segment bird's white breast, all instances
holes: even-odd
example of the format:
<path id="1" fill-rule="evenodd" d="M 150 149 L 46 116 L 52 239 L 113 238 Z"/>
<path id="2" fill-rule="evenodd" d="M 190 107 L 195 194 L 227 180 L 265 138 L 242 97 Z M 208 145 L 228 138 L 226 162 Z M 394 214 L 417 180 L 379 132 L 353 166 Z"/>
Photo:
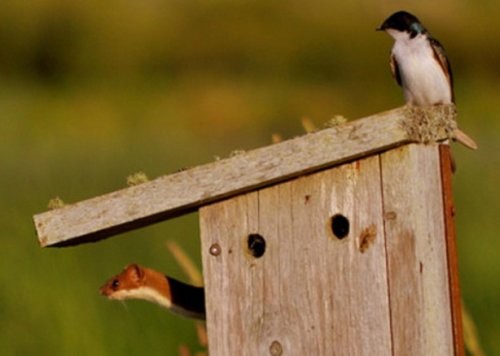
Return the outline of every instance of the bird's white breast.
<path id="1" fill-rule="evenodd" d="M 412 39 L 407 36 L 397 38 L 392 49 L 392 53 L 398 64 L 400 74 L 406 102 L 412 104 L 421 106 L 437 104 L 445 104 L 452 103 L 452 93 L 449 81 L 442 68 L 434 56 L 433 50 L 425 35 L 419 35 Z"/>

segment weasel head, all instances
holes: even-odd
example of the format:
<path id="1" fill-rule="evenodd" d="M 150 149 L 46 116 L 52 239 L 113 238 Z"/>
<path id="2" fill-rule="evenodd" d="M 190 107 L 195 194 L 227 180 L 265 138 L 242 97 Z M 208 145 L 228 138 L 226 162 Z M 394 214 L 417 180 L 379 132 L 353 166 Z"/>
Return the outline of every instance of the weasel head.
<path id="1" fill-rule="evenodd" d="M 119 274 L 109 279 L 100 289 L 100 294 L 114 300 L 137 299 L 145 300 L 156 303 L 168 309 L 171 308 L 172 303 L 169 285 L 166 276 L 156 271 L 134 264 L 130 264 Z"/>
<path id="2" fill-rule="evenodd" d="M 195 287 L 176 280 L 152 269 L 143 267 L 136 264 L 130 264 L 119 274 L 112 277 L 100 288 L 100 294 L 113 300 L 140 299 L 155 303 L 172 311 L 185 316 L 201 319 L 205 319 L 204 302 L 204 292 L 202 287 Z"/>
<path id="3" fill-rule="evenodd" d="M 126 299 L 126 292 L 124 296 L 123 291 L 128 291 L 135 290 L 144 286 L 145 271 L 144 268 L 136 264 L 131 264 L 126 266 L 123 271 L 119 274 L 112 277 L 100 288 L 100 294 L 110 299 Z"/>

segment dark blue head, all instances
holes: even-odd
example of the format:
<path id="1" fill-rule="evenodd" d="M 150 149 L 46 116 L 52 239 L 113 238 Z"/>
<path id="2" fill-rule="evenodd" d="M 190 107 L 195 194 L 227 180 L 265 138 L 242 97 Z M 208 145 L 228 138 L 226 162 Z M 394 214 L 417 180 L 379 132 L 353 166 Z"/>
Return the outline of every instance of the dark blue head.
<path id="1" fill-rule="evenodd" d="M 387 30 L 391 29 L 403 32 L 406 32 L 410 34 L 410 38 L 414 38 L 416 35 L 421 34 L 427 33 L 427 31 L 420 22 L 417 17 L 405 11 L 398 11 L 387 18 L 376 30 Z"/>

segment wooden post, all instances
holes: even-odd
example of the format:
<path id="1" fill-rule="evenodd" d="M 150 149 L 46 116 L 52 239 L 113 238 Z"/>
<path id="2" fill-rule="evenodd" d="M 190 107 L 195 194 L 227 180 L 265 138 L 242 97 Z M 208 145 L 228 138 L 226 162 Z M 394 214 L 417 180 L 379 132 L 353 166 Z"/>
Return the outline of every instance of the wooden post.
<path id="1" fill-rule="evenodd" d="M 35 224 L 42 246 L 66 246 L 93 241 L 194 210 L 199 209 L 206 302 L 207 325 L 210 355 L 464 355 L 463 347 L 451 188 L 451 168 L 448 146 L 435 143 L 445 140 L 454 125 L 439 117 L 434 121 L 434 115 L 415 116 L 403 108 L 379 114 L 192 169 L 35 216 Z M 411 143 L 423 140 L 434 142 L 426 145 Z"/>

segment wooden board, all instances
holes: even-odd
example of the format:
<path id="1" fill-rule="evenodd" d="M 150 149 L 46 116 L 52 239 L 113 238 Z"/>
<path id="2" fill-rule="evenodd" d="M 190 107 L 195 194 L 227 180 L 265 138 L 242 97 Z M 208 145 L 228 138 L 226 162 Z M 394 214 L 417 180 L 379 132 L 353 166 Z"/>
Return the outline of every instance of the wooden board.
<path id="1" fill-rule="evenodd" d="M 459 294 L 449 294 L 457 282 L 457 269 L 449 267 L 449 245 L 443 207 L 442 166 L 438 145 L 409 145 L 398 149 L 200 208 L 200 220 L 210 354 L 223 355 L 463 355 L 463 343 L 457 318 L 461 315 L 454 310 Z M 343 239 L 337 239 L 332 232 L 329 219 L 336 214 L 343 214 L 350 223 L 350 233 Z M 250 234 L 261 234 L 266 240 L 266 249 L 263 257 L 255 258 L 248 251 L 247 239 Z M 217 255 L 209 253 L 216 246 Z"/>
<path id="2" fill-rule="evenodd" d="M 430 129 L 428 120 L 432 124 L 432 116 L 427 119 L 425 126 L 408 116 L 405 108 L 399 108 L 303 136 L 277 144 L 236 155 L 232 157 L 159 178 L 149 182 L 83 201 L 54 210 L 35 215 L 34 222 L 41 246 L 65 246 L 94 241 L 144 226 L 195 210 L 206 204 L 290 179 L 299 176 L 389 149 L 422 138 L 442 141 L 448 137 L 441 121 L 437 120 L 436 129 Z M 418 131 L 423 126 L 426 135 L 419 135 Z"/>
<path id="3" fill-rule="evenodd" d="M 383 222 L 379 158 L 375 156 L 333 169 L 307 176 L 200 208 L 200 221 L 207 306 L 207 323 L 210 353 L 216 355 L 346 355 L 391 355 L 390 319 Z M 340 213 L 350 221 L 350 232 L 343 240 L 332 235 L 331 217 Z M 261 234 L 267 243 L 263 257 L 256 258 L 249 254 L 247 243 L 248 234 Z M 220 254 L 214 256 L 208 252 L 215 243 L 220 247 Z"/>
<path id="4" fill-rule="evenodd" d="M 382 154 L 381 159 L 386 243 L 388 262 L 389 288 L 394 355 L 454 355 L 454 347 L 448 276 L 447 256 L 439 150 L 437 146 L 408 145 Z"/>
<path id="5" fill-rule="evenodd" d="M 453 331 L 455 355 L 460 356 L 465 355 L 464 340 L 464 335 L 462 321 L 461 294 L 460 294 L 458 261 L 456 241 L 455 211 L 452 188 L 452 179 L 453 175 L 452 168 L 452 157 L 449 145 L 440 145 L 440 160 L 441 176 L 443 191 L 443 205 L 446 233 L 446 242 L 448 266 L 449 284 Z"/>

